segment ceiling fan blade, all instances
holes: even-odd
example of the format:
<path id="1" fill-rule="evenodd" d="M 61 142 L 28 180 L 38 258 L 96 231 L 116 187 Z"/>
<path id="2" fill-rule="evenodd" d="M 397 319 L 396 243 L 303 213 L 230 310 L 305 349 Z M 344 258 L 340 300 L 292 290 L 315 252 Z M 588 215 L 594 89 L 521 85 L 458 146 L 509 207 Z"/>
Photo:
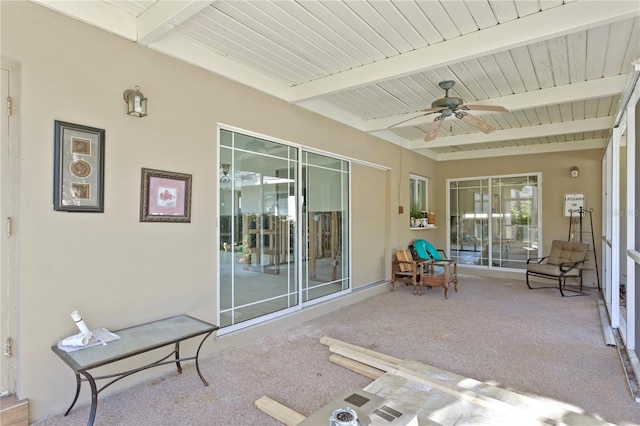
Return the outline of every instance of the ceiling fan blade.
<path id="1" fill-rule="evenodd" d="M 444 115 L 443 115 L 436 117 L 436 118 L 430 126 L 430 127 L 425 136 L 424 140 L 426 141 L 430 141 L 435 139 L 444 121 Z"/>
<path id="2" fill-rule="evenodd" d="M 491 133 L 495 131 L 495 127 L 489 123 L 484 120 L 472 115 L 468 114 L 460 114 L 461 116 L 456 115 L 457 117 L 462 119 L 463 121 L 477 129 L 485 133 Z"/>
<path id="3" fill-rule="evenodd" d="M 424 113 L 426 114 L 421 114 L 404 120 L 390 126 L 387 128 L 391 128 L 396 127 L 404 123 L 418 118 L 430 114 L 428 113 Z"/>
<path id="4" fill-rule="evenodd" d="M 434 107 L 427 109 L 421 111 L 426 112 L 426 114 L 425 115 L 433 113 L 439 112 L 448 108 L 449 107 Z"/>
<path id="5" fill-rule="evenodd" d="M 436 108 L 431 108 L 423 110 L 420 111 L 424 112 L 424 113 L 407 119 L 399 122 L 388 127 L 389 128 L 393 128 L 398 126 L 409 121 L 434 113 L 436 113 L 444 110 L 448 108 L 446 107 L 434 107 Z"/>
<path id="6" fill-rule="evenodd" d="M 504 107 L 500 106 L 490 105 L 464 105 L 462 109 L 473 110 L 493 111 L 496 112 L 509 112 L 509 110 Z"/>

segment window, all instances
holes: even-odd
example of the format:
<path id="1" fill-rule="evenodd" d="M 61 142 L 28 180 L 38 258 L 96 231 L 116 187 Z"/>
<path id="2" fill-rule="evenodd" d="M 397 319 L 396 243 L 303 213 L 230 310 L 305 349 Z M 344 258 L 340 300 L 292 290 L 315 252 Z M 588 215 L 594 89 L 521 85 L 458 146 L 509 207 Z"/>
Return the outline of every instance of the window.
<path id="1" fill-rule="evenodd" d="M 451 258 L 462 264 L 491 267 L 525 269 L 528 257 L 538 257 L 539 227 L 539 174 L 529 175 L 490 177 L 448 181 L 449 229 L 449 244 Z"/>
<path id="2" fill-rule="evenodd" d="M 423 218 L 428 210 L 428 179 L 421 176 L 410 174 L 409 179 L 410 227 L 417 227 L 415 219 Z"/>

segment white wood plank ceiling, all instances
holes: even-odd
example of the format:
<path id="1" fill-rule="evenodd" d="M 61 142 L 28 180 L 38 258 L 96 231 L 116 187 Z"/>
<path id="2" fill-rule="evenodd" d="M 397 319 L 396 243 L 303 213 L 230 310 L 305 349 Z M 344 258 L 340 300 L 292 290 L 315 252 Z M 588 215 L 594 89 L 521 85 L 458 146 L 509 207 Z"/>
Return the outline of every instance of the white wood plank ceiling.
<path id="1" fill-rule="evenodd" d="M 605 147 L 634 62 L 640 58 L 640 2 L 636 0 L 300 0 L 233 0 L 201 1 L 134 0 L 70 1 L 32 0 L 40 4 L 163 53 L 198 66 L 437 160 L 444 160 L 542 152 L 552 152 Z M 419 114 L 445 93 L 437 84 L 445 79 L 457 82 L 448 95 L 463 98 L 466 104 L 503 105 L 509 113 L 471 111 L 497 128 L 493 133 L 483 134 L 455 117 L 446 118 L 435 140 L 425 142 L 423 138 L 436 113 L 390 127 Z"/>

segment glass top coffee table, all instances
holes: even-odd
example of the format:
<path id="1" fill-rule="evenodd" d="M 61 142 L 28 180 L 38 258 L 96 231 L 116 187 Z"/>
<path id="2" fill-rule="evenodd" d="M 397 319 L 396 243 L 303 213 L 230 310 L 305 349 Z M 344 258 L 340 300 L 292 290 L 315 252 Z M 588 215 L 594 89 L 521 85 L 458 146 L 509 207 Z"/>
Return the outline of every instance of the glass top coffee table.
<path id="1" fill-rule="evenodd" d="M 70 352 L 66 352 L 60 349 L 55 345 L 50 348 L 75 372 L 77 384 L 76 393 L 73 401 L 64 416 L 69 413 L 77 401 L 83 381 L 87 381 L 91 388 L 91 409 L 88 425 L 92 425 L 96 416 L 98 394 L 107 387 L 121 379 L 135 373 L 149 368 L 172 363 L 176 364 L 178 372 L 182 373 L 181 361 L 194 360 L 197 372 L 204 385 L 209 386 L 199 368 L 199 352 L 205 340 L 215 331 L 220 328 L 216 325 L 208 323 L 187 315 L 180 315 L 164 319 L 114 331 L 120 338 L 105 345 L 99 345 Z M 96 368 L 170 345 L 174 345 L 170 353 L 159 360 L 131 370 L 94 377 L 89 371 Z M 203 336 L 194 356 L 180 358 L 180 342 L 197 336 Z M 96 380 L 112 379 L 101 387 L 97 387 Z M 173 355 L 174 359 L 168 360 Z"/>

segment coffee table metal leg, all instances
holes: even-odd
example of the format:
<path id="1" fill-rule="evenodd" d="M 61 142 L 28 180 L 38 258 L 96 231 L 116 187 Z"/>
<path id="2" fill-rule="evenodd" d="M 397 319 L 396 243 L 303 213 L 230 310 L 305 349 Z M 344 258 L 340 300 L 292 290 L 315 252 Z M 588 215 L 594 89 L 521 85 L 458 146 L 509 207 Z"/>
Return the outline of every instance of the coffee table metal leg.
<path id="1" fill-rule="evenodd" d="M 179 353 L 180 349 L 180 345 L 179 341 L 175 343 L 175 347 L 174 351 L 175 355 L 177 369 L 179 374 L 183 373 L 182 372 L 182 368 L 180 362 L 180 357 Z"/>
<path id="2" fill-rule="evenodd" d="M 90 386 L 91 390 L 91 407 L 90 416 L 87 425 L 92 426 L 94 422 L 97 410 L 97 406 L 98 392 L 95 380 L 89 373 L 85 372 L 83 374 L 86 378 Z"/>
<path id="3" fill-rule="evenodd" d="M 76 373 L 75 376 L 76 376 L 77 386 L 75 396 L 72 403 L 71 404 L 63 416 L 67 416 L 77 401 L 79 396 L 81 385 L 81 379 L 80 375 Z"/>
<path id="4" fill-rule="evenodd" d="M 213 330 L 204 336 L 204 337 L 199 345 L 195 355 L 195 361 L 196 369 L 198 374 L 205 386 L 209 386 L 209 384 L 202 374 L 199 367 L 199 353 L 205 341 L 215 330 Z"/>

